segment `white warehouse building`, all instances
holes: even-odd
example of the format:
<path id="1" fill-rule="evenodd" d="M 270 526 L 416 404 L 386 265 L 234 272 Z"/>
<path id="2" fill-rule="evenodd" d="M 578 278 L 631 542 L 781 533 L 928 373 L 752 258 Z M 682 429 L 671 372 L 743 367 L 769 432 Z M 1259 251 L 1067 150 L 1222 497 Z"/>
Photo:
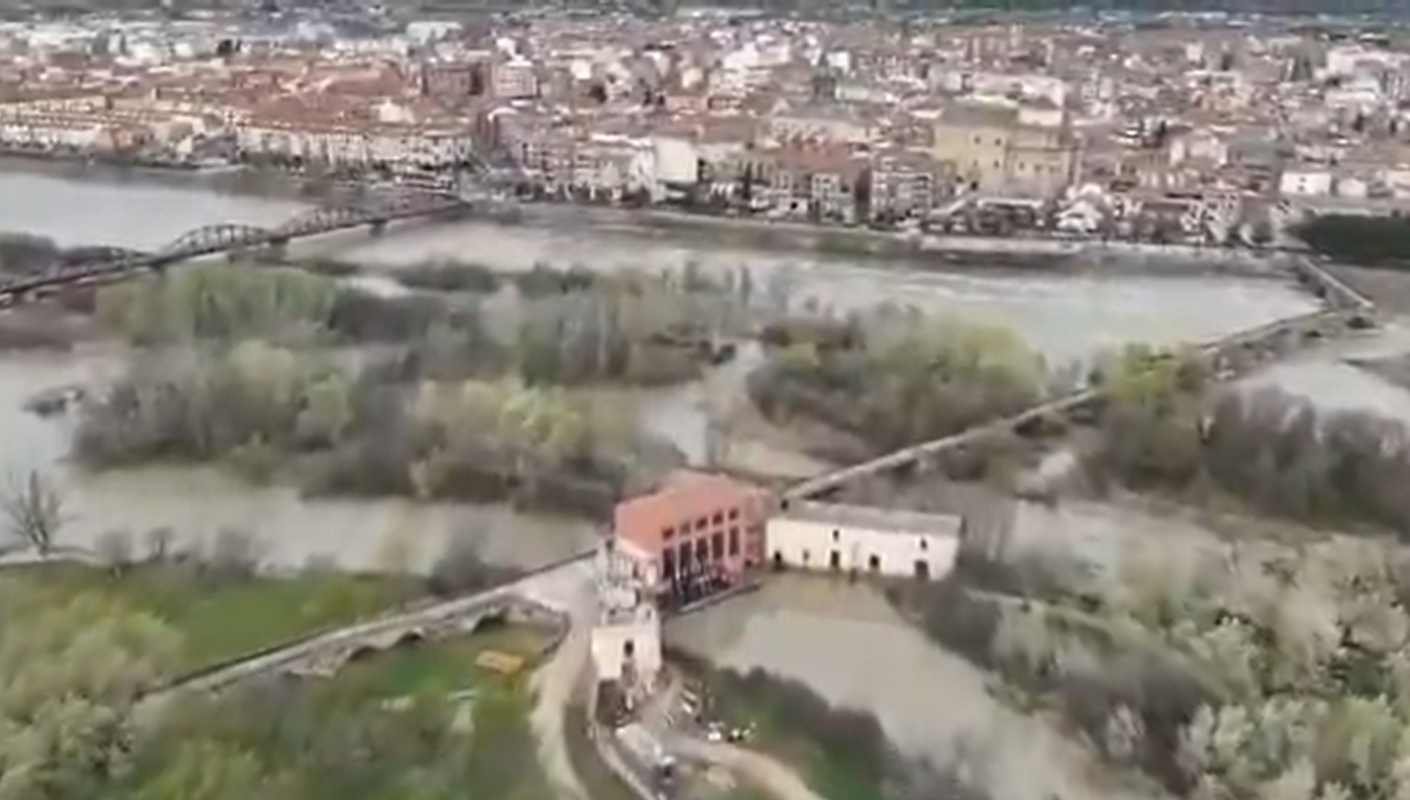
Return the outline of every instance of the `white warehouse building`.
<path id="1" fill-rule="evenodd" d="M 775 568 L 795 568 L 941 579 L 952 571 L 964 533 L 963 517 L 947 514 L 932 514 L 846 505 L 793 501 L 767 523 L 767 545 L 769 556 Z"/>

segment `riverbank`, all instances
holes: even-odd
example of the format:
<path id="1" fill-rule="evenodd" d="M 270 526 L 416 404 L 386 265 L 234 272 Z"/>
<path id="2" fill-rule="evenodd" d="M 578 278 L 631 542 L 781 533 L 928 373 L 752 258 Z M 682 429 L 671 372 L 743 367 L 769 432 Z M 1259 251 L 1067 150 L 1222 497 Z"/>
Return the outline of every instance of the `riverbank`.
<path id="1" fill-rule="evenodd" d="M 879 259 L 907 258 L 928 262 L 936 269 L 961 267 L 983 257 L 990 265 L 1014 268 L 1079 268 L 1097 266 L 1108 268 L 1214 272 L 1266 276 L 1278 272 L 1272 261 L 1284 255 L 1280 251 L 1196 245 L 1138 243 L 1110 240 L 1028 236 L 1004 237 L 874 230 L 869 228 L 687 212 L 658 207 L 631 208 L 546 202 L 520 203 L 524 211 L 520 225 L 542 221 L 573 226 L 584 223 L 608 229 L 649 229 L 665 234 L 703 235 L 717 241 L 723 232 L 727 244 L 746 242 L 752 246 Z"/>

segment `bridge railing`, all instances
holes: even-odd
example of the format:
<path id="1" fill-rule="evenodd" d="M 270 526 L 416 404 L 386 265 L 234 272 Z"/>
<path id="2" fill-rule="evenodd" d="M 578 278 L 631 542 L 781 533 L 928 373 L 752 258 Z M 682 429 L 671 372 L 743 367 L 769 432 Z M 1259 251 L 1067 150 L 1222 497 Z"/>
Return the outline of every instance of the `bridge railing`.
<path id="1" fill-rule="evenodd" d="M 352 213 L 352 207 L 340 206 L 318 210 L 304 223 L 304 213 L 274 230 L 226 223 L 206 226 L 185 233 L 155 253 L 134 254 L 118 258 L 84 262 L 5 282 L 0 282 L 0 299 L 33 290 L 111 274 L 119 274 L 234 249 L 252 248 L 362 225 L 441 213 L 466 207 L 466 202 L 452 195 L 418 193 L 359 206 L 361 214 Z"/>

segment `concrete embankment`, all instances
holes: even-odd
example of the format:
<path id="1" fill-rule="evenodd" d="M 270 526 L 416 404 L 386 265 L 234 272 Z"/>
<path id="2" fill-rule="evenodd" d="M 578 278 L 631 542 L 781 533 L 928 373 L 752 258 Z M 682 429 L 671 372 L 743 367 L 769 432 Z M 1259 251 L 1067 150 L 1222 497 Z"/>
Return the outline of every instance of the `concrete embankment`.
<path id="1" fill-rule="evenodd" d="M 630 209 L 554 204 L 525 204 L 521 221 L 654 228 L 681 234 L 745 239 L 754 246 L 858 256 L 915 258 L 920 264 L 933 259 L 938 267 L 957 260 L 999 264 L 1045 266 L 1064 263 L 1101 263 L 1120 258 L 1126 267 L 1141 267 L 1162 262 L 1178 262 L 1188 267 L 1206 268 L 1213 264 L 1263 268 L 1278 251 L 1204 245 L 1162 244 L 1021 234 L 1003 236 L 892 231 L 795 221 L 689 213 L 658 208 Z"/>

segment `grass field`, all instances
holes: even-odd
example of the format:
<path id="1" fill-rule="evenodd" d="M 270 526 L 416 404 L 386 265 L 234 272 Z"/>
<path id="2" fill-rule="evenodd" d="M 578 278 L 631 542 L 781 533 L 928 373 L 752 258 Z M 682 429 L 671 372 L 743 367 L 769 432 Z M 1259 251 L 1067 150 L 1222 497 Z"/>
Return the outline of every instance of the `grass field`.
<path id="1" fill-rule="evenodd" d="M 420 592 L 419 584 L 405 579 L 325 573 L 311 573 L 289 578 L 218 577 L 187 565 L 140 565 L 119 573 L 80 565 L 57 563 L 0 570 L 0 585 L 13 584 L 41 602 L 48 596 L 58 603 L 91 592 L 134 611 L 150 612 L 180 632 L 184 643 L 177 666 L 178 673 L 199 668 L 313 631 L 375 616 Z"/>
<path id="2" fill-rule="evenodd" d="M 468 689 L 513 689 L 534 668 L 536 656 L 547 642 L 545 631 L 517 625 L 488 624 L 471 636 L 436 642 L 432 645 L 400 647 L 368 659 L 349 663 L 338 674 L 329 688 L 371 699 L 405 697 L 437 699 Z M 523 667 L 515 676 L 501 676 L 475 664 L 476 658 L 487 649 L 523 658 Z"/>
<path id="3" fill-rule="evenodd" d="M 464 637 L 404 646 L 353 661 L 333 677 L 255 681 L 216 697 L 189 697 L 160 720 L 130 775 L 136 786 L 164 772 L 175 757 L 194 747 L 206 753 L 237 754 L 259 778 L 259 794 L 203 794 L 199 797 L 260 797 L 266 800 L 450 800 L 467 797 L 500 800 L 554 800 L 556 795 L 538 758 L 538 744 L 529 721 L 534 700 L 527 679 L 549 635 L 541 629 L 512 626 L 491 626 Z M 476 656 L 489 649 L 525 658 L 523 670 L 506 676 L 475 665 Z"/>

